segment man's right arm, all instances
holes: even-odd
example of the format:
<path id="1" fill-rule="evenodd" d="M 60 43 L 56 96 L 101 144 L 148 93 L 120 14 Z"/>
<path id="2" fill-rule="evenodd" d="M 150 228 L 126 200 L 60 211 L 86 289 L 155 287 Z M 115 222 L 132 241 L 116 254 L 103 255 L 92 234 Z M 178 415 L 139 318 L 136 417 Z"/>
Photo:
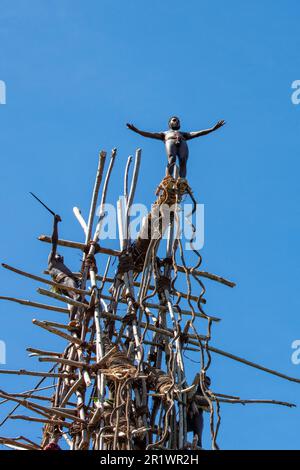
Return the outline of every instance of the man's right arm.
<path id="1" fill-rule="evenodd" d="M 129 129 L 145 137 L 151 138 L 159 140 L 164 140 L 165 137 L 163 132 L 159 132 L 159 133 L 144 131 L 140 130 L 132 124 L 126 123 L 128 124 L 126 124 Z"/>
<path id="2" fill-rule="evenodd" d="M 48 265 L 51 264 L 55 256 L 57 250 L 58 238 L 58 224 L 61 220 L 60 216 L 56 214 L 54 217 L 53 230 L 51 240 L 52 246 L 51 251 L 48 258 Z"/>

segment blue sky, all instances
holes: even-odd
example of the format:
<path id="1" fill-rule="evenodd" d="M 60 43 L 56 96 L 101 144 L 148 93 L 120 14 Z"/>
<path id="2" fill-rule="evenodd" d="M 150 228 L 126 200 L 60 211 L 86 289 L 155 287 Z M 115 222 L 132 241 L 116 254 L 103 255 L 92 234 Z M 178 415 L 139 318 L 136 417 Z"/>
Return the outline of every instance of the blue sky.
<path id="1" fill-rule="evenodd" d="M 1 201 L 1 260 L 32 272 L 41 273 L 46 266 L 48 247 L 35 240 L 40 233 L 50 233 L 51 219 L 27 194 L 35 191 L 62 215 L 61 234 L 63 238 L 82 240 L 81 230 L 72 213 L 72 206 L 77 205 L 87 214 L 99 149 L 117 147 L 119 151 L 108 200 L 115 203 L 127 156 L 142 146 L 142 165 L 136 200 L 150 205 L 156 186 L 163 177 L 166 160 L 162 144 L 130 133 L 124 125 L 128 121 L 148 130 L 164 130 L 170 115 L 179 114 L 185 131 L 209 127 L 219 119 L 226 119 L 226 126 L 214 134 L 191 142 L 188 179 L 197 200 L 205 205 L 205 245 L 202 251 L 205 269 L 235 280 L 238 286 L 233 290 L 207 282 L 207 312 L 223 318 L 213 331 L 213 345 L 300 378 L 300 367 L 291 363 L 291 342 L 299 338 L 299 236 L 300 220 L 298 139 L 300 124 L 300 107 L 291 103 L 291 83 L 299 78 L 299 1 L 275 2 L 270 0 L 242 2 L 236 0 L 207 2 L 200 0 L 179 1 L 63 0 L 48 2 L 17 0 L 0 0 L 0 77 L 7 85 L 7 105 L 0 105 Z M 299 449 L 299 410 L 263 405 L 223 405 L 219 443 L 222 449 Z M 210 373 L 214 390 L 247 398 L 276 398 L 299 404 L 299 385 L 287 382 L 214 355 Z M 0 303 L 1 324 L 0 337 L 7 345 L 7 369 L 36 368 L 35 359 L 26 358 L 25 347 L 49 345 L 49 336 L 31 324 L 31 318 L 49 319 L 49 314 L 12 304 Z M 36 284 L 1 270 L 1 294 L 36 299 Z M 27 434 L 35 439 L 40 435 L 39 429 L 12 421 L 0 430 L 0 435 Z M 33 380 L 1 375 L 1 389 L 24 390 L 33 384 Z M 65 255 L 70 266 L 78 270 L 80 255 L 66 250 Z M 52 347 L 63 347 L 63 343 L 50 338 Z M 197 366 L 192 362 L 187 365 L 195 371 Z M 8 409 L 1 405 L 0 416 Z M 207 429 L 204 442 L 208 445 Z"/>

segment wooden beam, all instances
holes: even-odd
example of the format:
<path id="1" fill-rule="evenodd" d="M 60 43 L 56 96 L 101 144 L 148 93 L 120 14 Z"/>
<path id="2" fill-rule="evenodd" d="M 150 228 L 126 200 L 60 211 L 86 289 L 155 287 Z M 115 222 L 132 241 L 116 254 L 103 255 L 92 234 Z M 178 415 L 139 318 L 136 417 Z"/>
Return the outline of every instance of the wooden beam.
<path id="1" fill-rule="evenodd" d="M 56 312 L 69 314 L 69 310 L 67 309 L 62 308 L 39 303 L 27 300 L 15 298 L 13 297 L 4 296 L 0 296 L 0 300 L 5 300 L 17 303 L 23 305 L 29 306 L 46 310 L 54 311 Z"/>
<path id="2" fill-rule="evenodd" d="M 36 372 L 38 371 L 28 371 L 23 369 L 17 370 L 10 370 L 0 369 L 0 374 L 19 375 L 24 375 L 41 377 L 54 378 L 66 378 L 68 379 L 73 377 L 74 379 L 74 374 L 58 373 Z"/>
<path id="3" fill-rule="evenodd" d="M 60 246 L 79 249 L 79 250 L 83 251 L 86 249 L 86 245 L 84 243 L 65 240 L 59 239 L 58 241 L 58 245 Z M 98 253 L 106 254 L 112 256 L 120 256 L 120 251 L 108 248 L 100 247 L 98 243 L 96 246 L 95 252 Z M 37 239 L 43 242 L 50 243 L 51 243 L 51 237 L 44 235 L 40 235 Z"/>
<path id="4" fill-rule="evenodd" d="M 35 275 L 29 273 L 13 267 L 7 264 L 3 263 L 2 262 L 2 267 L 15 273 L 29 278 L 52 286 L 61 290 L 70 291 L 72 291 L 82 295 L 90 295 L 89 291 L 84 290 L 69 286 L 65 286 L 64 284 L 54 282 L 42 277 Z"/>

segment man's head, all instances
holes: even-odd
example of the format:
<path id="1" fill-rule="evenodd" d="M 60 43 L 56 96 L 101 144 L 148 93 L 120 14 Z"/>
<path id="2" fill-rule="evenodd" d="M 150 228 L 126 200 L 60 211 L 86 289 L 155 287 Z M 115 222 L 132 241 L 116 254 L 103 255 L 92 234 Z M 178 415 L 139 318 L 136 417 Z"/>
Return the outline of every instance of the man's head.
<path id="1" fill-rule="evenodd" d="M 62 263 L 64 262 L 64 257 L 59 254 L 55 254 L 55 260 L 59 262 L 63 262 Z"/>
<path id="2" fill-rule="evenodd" d="M 175 130 L 179 130 L 180 128 L 180 121 L 178 117 L 176 116 L 172 116 L 169 120 L 168 122 L 169 126 L 170 129 Z"/>

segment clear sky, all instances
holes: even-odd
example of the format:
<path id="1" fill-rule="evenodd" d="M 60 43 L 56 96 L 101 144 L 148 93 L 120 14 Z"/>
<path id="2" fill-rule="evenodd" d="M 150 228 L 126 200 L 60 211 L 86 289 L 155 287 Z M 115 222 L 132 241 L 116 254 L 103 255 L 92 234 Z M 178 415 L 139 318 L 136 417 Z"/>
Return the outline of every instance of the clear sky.
<path id="1" fill-rule="evenodd" d="M 220 119 L 226 119 L 226 126 L 214 134 L 191 142 L 188 178 L 197 200 L 205 205 L 205 245 L 202 251 L 205 269 L 235 280 L 238 285 L 234 290 L 207 282 L 207 312 L 223 319 L 213 330 L 213 345 L 300 378 L 300 367 L 291 363 L 291 343 L 299 337 L 299 231 L 300 227 L 299 158 L 300 107 L 291 103 L 291 83 L 300 78 L 299 31 L 300 3 L 296 0 L 282 2 L 255 0 L 243 2 L 237 0 L 206 2 L 202 0 L 175 1 L 143 0 L 54 0 L 50 1 L 0 0 L 0 79 L 7 84 L 7 104 L 0 107 L 1 200 L 0 260 L 38 274 L 45 269 L 49 247 L 35 240 L 40 233 L 50 233 L 52 219 L 27 193 L 33 190 L 63 217 L 62 238 L 82 240 L 82 232 L 72 213 L 72 206 L 77 205 L 87 214 L 99 149 L 117 147 L 119 152 L 108 200 L 114 203 L 120 189 L 120 183 L 127 156 L 139 146 L 143 149 L 141 171 L 136 200 L 151 204 L 156 186 L 163 177 L 166 159 L 162 143 L 143 139 L 125 128 L 128 121 L 148 130 L 165 130 L 169 115 L 180 115 L 184 130 L 196 130 L 210 126 Z M 265 405 L 223 405 L 219 444 L 222 449 L 299 449 L 299 410 Z M 238 364 L 228 359 L 214 355 L 210 373 L 215 391 L 247 398 L 272 398 L 300 404 L 300 384 L 291 383 Z M 2 302 L 0 308 L 1 321 L 0 338 L 7 344 L 7 369 L 37 368 L 35 359 L 26 357 L 25 348 L 30 346 L 60 348 L 65 344 L 32 325 L 31 318 L 50 319 L 49 313 Z M 38 284 L 1 270 L 1 294 L 41 300 L 35 290 Z M 10 420 L 0 431 L 0 435 L 26 435 L 38 439 L 40 428 Z M 35 380 L 1 375 L 0 388 L 10 391 L 30 389 Z M 66 250 L 64 254 L 72 269 L 78 269 L 81 254 Z M 10 408 L 0 405 L 0 418 Z M 198 365 L 187 362 L 195 373 Z M 205 445 L 209 444 L 206 422 Z M 61 320 L 59 313 L 50 318 Z"/>

